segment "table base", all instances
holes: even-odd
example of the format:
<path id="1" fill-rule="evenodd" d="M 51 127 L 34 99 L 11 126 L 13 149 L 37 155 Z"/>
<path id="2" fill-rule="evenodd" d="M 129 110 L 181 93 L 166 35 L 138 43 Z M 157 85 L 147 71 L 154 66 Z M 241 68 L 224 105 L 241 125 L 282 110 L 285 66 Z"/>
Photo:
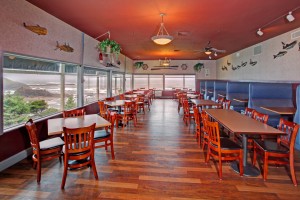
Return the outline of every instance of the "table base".
<path id="1" fill-rule="evenodd" d="M 251 164 L 249 163 L 248 162 L 246 166 L 244 166 L 244 176 L 250 176 L 255 177 L 260 175 L 260 170 Z M 235 161 L 231 163 L 231 167 L 236 173 L 240 173 L 239 166 L 239 162 Z"/>

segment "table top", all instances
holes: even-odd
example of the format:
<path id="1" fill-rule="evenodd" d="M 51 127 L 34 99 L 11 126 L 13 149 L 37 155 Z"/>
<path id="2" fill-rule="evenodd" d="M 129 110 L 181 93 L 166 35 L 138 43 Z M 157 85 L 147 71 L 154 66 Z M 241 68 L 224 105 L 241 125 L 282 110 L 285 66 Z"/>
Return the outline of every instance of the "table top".
<path id="1" fill-rule="evenodd" d="M 235 98 L 232 100 L 243 103 L 247 103 L 248 101 L 248 99 L 241 99 Z"/>
<path id="2" fill-rule="evenodd" d="M 245 115 L 243 115 L 233 110 L 225 109 L 206 109 L 205 112 L 216 121 L 223 125 L 226 128 L 230 131 L 234 133 L 237 133 L 251 135 L 259 134 L 266 135 L 270 135 L 285 134 L 285 133 L 268 125 L 255 120 Z"/>
<path id="3" fill-rule="evenodd" d="M 112 124 L 100 116 L 96 114 L 89 114 L 91 115 L 87 115 L 76 117 L 66 118 L 62 118 L 48 119 L 48 135 L 55 135 L 62 134 L 63 132 L 63 127 L 74 128 L 84 127 L 92 125 L 94 123 L 96 123 L 96 129 L 99 128 L 109 126 Z"/>
<path id="4" fill-rule="evenodd" d="M 296 113 L 296 108 L 292 107 L 265 107 L 265 106 L 260 108 L 276 113 L 282 115 L 292 115 Z"/>
<path id="5" fill-rule="evenodd" d="M 216 102 L 211 100 L 207 100 L 199 99 L 201 100 L 197 99 L 191 99 L 192 104 L 193 103 L 197 106 L 215 106 L 220 105 Z"/>
<path id="6" fill-rule="evenodd" d="M 124 102 L 130 102 L 130 100 L 116 100 L 114 101 L 107 101 L 103 102 L 105 103 L 105 105 L 112 107 L 122 106 L 126 103 Z"/>

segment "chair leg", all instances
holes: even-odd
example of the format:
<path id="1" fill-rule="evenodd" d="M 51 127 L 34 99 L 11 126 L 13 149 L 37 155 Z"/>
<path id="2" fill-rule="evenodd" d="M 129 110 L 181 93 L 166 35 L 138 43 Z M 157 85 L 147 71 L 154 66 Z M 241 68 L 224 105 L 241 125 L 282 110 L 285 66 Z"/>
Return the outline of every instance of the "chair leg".
<path id="1" fill-rule="evenodd" d="M 221 156 L 219 156 L 219 179 L 222 180 L 222 163 Z"/>
<path id="2" fill-rule="evenodd" d="M 107 141 L 105 141 L 105 149 L 107 152 Z"/>
<path id="3" fill-rule="evenodd" d="M 207 155 L 205 161 L 205 163 L 208 163 L 210 156 L 210 148 L 208 147 Z"/>
<path id="4" fill-rule="evenodd" d="M 254 144 L 253 154 L 253 158 L 252 162 L 253 166 L 255 166 L 257 158 L 257 148 Z"/>
<path id="5" fill-rule="evenodd" d="M 289 157 L 290 163 L 290 172 L 291 176 L 294 186 L 297 186 L 297 181 L 295 173 L 294 164 L 294 155 L 292 154 L 290 154 L 290 159 Z"/>
<path id="6" fill-rule="evenodd" d="M 111 153 L 113 161 L 115 158 L 114 154 L 114 150 L 113 141 L 110 141 L 111 149 Z"/>
<path id="7" fill-rule="evenodd" d="M 41 161 L 37 161 L 37 183 L 40 183 L 41 177 Z"/>
<path id="8" fill-rule="evenodd" d="M 243 158 L 243 150 L 240 150 L 240 154 L 239 157 L 240 157 L 239 161 L 240 175 L 241 176 L 245 175 L 244 174 Z"/>
<path id="9" fill-rule="evenodd" d="M 268 168 L 268 154 L 266 151 L 264 154 L 264 163 L 263 178 L 265 182 L 267 178 Z"/>
<path id="10" fill-rule="evenodd" d="M 68 165 L 67 161 L 68 163 L 67 159 L 64 159 L 64 168 L 62 180 L 61 187 L 61 189 L 64 189 L 65 184 L 67 176 Z"/>
<path id="11" fill-rule="evenodd" d="M 36 169 L 37 165 L 37 162 L 35 161 L 33 161 L 33 169 Z"/>
<path id="12" fill-rule="evenodd" d="M 91 165 L 94 175 L 95 179 L 98 180 L 98 176 L 96 167 L 93 153 L 91 156 Z"/>

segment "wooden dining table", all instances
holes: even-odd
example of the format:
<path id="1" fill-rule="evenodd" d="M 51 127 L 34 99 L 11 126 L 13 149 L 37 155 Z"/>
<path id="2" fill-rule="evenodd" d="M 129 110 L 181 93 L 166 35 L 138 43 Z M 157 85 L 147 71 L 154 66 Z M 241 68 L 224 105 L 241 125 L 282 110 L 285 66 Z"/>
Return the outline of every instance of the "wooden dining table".
<path id="1" fill-rule="evenodd" d="M 296 112 L 296 108 L 294 107 L 272 107 L 262 106 L 261 108 L 265 110 L 267 110 L 275 113 L 281 115 L 294 115 Z"/>
<path id="2" fill-rule="evenodd" d="M 204 108 L 202 107 L 206 106 L 216 106 L 220 105 L 216 102 L 211 100 L 197 99 L 191 99 L 191 102 L 197 106 L 198 107 Z"/>
<path id="3" fill-rule="evenodd" d="M 248 148 L 247 150 L 248 136 L 251 135 L 281 135 L 285 134 L 285 133 L 268 125 L 255 120 L 245 115 L 243 115 L 233 110 L 225 109 L 206 109 L 205 111 L 210 117 L 213 121 L 217 121 L 220 124 L 226 129 L 232 133 L 238 134 L 242 135 L 243 159 L 244 173 L 245 176 L 258 176 L 260 173 L 259 169 L 258 169 L 251 164 L 247 164 L 247 156 Z M 239 166 L 237 162 L 232 162 L 231 166 L 233 170 L 239 173 Z"/>
<path id="4" fill-rule="evenodd" d="M 76 117 L 64 118 L 60 118 L 48 119 L 47 124 L 48 122 L 48 135 L 51 136 L 55 135 L 59 135 L 63 133 L 63 127 L 71 128 L 75 128 L 86 127 L 91 125 L 95 123 L 96 124 L 95 129 L 106 127 L 111 125 L 112 124 L 97 114 L 88 114 L 90 115 L 85 115 Z"/>

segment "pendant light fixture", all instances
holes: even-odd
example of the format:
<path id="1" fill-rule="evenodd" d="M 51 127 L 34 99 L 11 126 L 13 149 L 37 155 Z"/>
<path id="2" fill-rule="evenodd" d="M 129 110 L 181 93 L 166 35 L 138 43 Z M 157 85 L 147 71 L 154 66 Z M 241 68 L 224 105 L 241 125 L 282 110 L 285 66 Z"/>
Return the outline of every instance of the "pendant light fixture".
<path id="1" fill-rule="evenodd" d="M 173 37 L 169 35 L 164 25 L 163 18 L 165 15 L 166 14 L 162 13 L 160 15 L 162 19 L 161 22 L 160 27 L 156 36 L 154 36 L 151 38 L 153 41 L 155 43 L 159 45 L 165 45 L 169 43 L 173 40 Z"/>

